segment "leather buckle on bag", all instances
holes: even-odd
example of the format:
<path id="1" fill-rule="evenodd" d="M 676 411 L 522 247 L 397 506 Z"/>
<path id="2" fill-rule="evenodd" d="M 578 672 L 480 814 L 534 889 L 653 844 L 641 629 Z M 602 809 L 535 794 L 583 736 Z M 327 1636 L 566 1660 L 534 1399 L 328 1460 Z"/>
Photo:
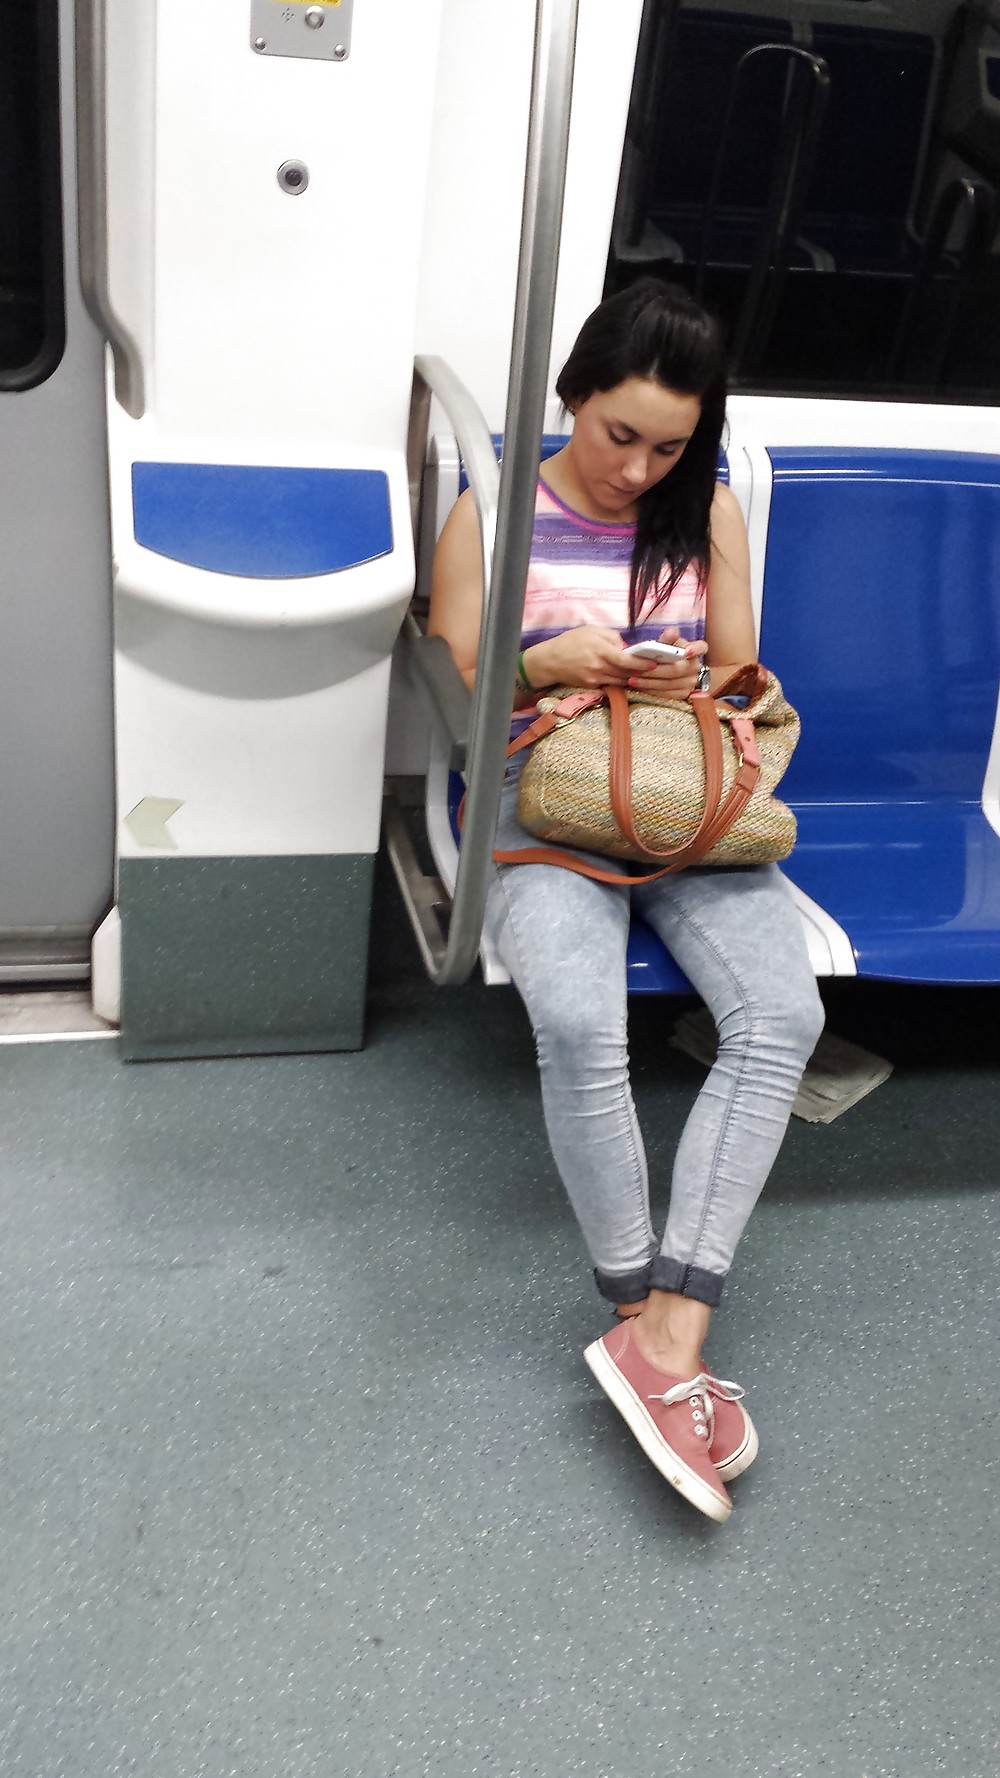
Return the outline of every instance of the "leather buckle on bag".
<path id="1" fill-rule="evenodd" d="M 754 768 L 760 768 L 760 757 L 756 734 L 752 721 L 745 718 L 733 718 L 731 726 L 740 748 L 740 767 L 745 763 Z"/>
<path id="2" fill-rule="evenodd" d="M 539 698 L 537 704 L 539 710 L 554 717 L 556 726 L 561 727 L 575 719 L 582 712 L 599 704 L 603 698 L 603 693 L 598 690 L 592 692 L 584 691 L 576 692 L 561 698 Z"/>

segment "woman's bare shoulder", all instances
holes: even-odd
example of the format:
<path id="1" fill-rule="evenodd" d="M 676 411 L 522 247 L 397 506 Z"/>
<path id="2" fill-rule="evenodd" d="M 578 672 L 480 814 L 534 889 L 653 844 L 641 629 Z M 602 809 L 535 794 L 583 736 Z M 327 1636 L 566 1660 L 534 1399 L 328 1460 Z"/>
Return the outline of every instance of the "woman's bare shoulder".
<path id="1" fill-rule="evenodd" d="M 449 528 L 454 532 L 464 535 L 479 527 L 473 491 L 471 487 L 467 487 L 456 500 L 449 513 L 441 532 Z"/>
<path id="2" fill-rule="evenodd" d="M 726 483 L 717 481 L 711 509 L 712 522 L 720 522 L 723 526 L 745 528 L 742 510 L 738 500 L 732 490 Z"/>
<path id="3" fill-rule="evenodd" d="M 746 525 L 740 504 L 732 490 L 725 483 L 717 483 L 710 513 L 710 527 L 713 556 L 736 557 L 741 558 L 748 548 L 748 538 Z"/>

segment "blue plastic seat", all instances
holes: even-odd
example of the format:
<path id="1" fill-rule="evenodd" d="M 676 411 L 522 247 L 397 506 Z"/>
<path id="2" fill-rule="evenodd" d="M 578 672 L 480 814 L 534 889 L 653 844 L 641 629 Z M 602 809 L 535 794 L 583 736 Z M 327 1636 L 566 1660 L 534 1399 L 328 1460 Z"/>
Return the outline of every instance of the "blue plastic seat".
<path id="1" fill-rule="evenodd" d="M 761 656 L 786 683 L 803 719 L 803 735 L 781 791 L 799 817 L 799 842 L 785 873 L 839 922 L 855 947 L 859 975 L 897 981 L 955 983 L 1000 982 L 1000 839 L 983 811 L 984 785 L 996 722 L 1000 672 L 997 579 L 1000 526 L 1000 458 L 950 452 L 771 449 L 774 474 L 764 586 Z"/>

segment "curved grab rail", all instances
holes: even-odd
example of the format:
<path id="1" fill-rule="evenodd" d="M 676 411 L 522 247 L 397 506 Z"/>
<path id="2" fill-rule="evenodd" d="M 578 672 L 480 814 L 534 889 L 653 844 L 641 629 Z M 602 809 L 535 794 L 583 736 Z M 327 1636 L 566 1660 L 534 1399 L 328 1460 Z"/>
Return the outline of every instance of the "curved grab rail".
<path id="1" fill-rule="evenodd" d="M 114 361 L 116 399 L 135 420 L 142 417 L 145 406 L 144 376 L 138 344 L 127 325 L 115 311 L 110 292 L 108 258 L 106 70 L 107 0 L 76 0 L 77 78 L 78 216 L 80 277 L 83 296 L 90 315 L 110 345 Z"/>
<path id="2" fill-rule="evenodd" d="M 426 454 L 427 426 L 431 396 L 436 397 L 444 409 L 456 438 L 473 496 L 479 520 L 482 556 L 482 581 L 484 592 L 484 605 L 488 603 L 491 591 L 499 493 L 500 472 L 494 443 L 484 416 L 469 391 L 444 359 L 433 355 L 418 355 L 414 362 L 414 408 L 420 417 L 419 427 L 410 442 L 410 454 L 422 464 Z"/>
<path id="3" fill-rule="evenodd" d="M 831 84 L 828 66 L 823 58 L 794 45 L 768 43 L 756 45 L 741 57 L 733 72 L 703 224 L 694 293 L 701 300 L 708 264 L 710 238 L 719 205 L 722 177 L 737 106 L 747 72 L 774 58 L 786 63 L 788 73 L 770 188 L 730 357 L 732 375 L 748 374 L 764 348 L 774 320 L 789 249 L 812 168 Z"/>
<path id="4" fill-rule="evenodd" d="M 461 399 L 470 400 L 456 377 L 447 384 L 452 399 L 458 398 L 477 461 L 466 460 L 474 490 L 478 482 L 487 504 L 480 512 L 484 562 L 484 616 L 470 722 L 468 788 L 455 889 L 446 943 L 424 929 L 420 941 L 429 975 L 437 985 L 459 984 L 469 978 L 478 952 L 501 790 L 534 518 L 534 502 L 547 388 L 566 169 L 579 0 L 537 0 L 525 181 L 504 449 L 496 501 L 495 542 L 491 539 L 491 477 L 482 447 L 489 435 L 480 416 L 472 420 Z M 439 375 L 435 361 L 422 360 L 421 376 Z"/>
<path id="5" fill-rule="evenodd" d="M 956 177 L 940 191 L 930 216 L 885 373 L 891 382 L 906 378 L 908 355 L 921 311 L 933 285 L 948 261 L 953 262 L 954 270 L 946 312 L 935 329 L 933 342 L 921 353 L 920 375 L 912 380 L 939 389 L 945 385 L 948 359 L 962 298 L 969 281 L 986 256 L 995 223 L 995 199 L 985 186 L 965 177 Z M 956 228 L 961 228 L 961 243 L 956 249 L 948 248 Z"/>

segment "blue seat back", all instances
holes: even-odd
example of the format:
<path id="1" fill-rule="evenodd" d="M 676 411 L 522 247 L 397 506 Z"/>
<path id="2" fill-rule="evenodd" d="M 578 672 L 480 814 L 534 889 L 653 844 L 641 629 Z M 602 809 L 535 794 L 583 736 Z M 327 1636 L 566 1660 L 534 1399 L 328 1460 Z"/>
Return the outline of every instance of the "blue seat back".
<path id="1" fill-rule="evenodd" d="M 945 452 L 772 449 L 774 474 L 764 592 L 761 656 L 782 679 L 803 720 L 803 736 L 781 790 L 799 817 L 799 840 L 786 873 L 848 931 L 861 975 L 908 981 L 1000 981 L 1000 840 L 983 814 L 982 799 L 1000 688 L 1000 458 Z"/>
<path id="2" fill-rule="evenodd" d="M 771 449 L 774 476 L 764 590 L 762 656 L 779 676 L 785 671 L 808 718 L 786 782 L 790 797 L 848 802 L 955 799 L 979 801 L 994 726 L 1000 670 L 1000 609 L 996 594 L 1000 546 L 1000 458 L 950 452 Z"/>

